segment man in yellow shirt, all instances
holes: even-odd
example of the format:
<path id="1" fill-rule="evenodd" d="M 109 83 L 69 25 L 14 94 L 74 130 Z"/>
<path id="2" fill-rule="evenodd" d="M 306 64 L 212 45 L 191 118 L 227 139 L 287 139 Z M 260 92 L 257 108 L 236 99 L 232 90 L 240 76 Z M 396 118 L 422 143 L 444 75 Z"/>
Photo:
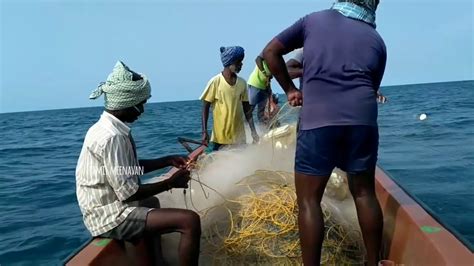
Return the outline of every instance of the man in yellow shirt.
<path id="1" fill-rule="evenodd" d="M 217 150 L 223 145 L 232 145 L 245 144 L 246 140 L 243 117 L 245 116 L 250 127 L 254 144 L 259 138 L 255 128 L 251 112 L 251 108 L 248 101 L 248 96 L 246 88 L 246 81 L 237 75 L 241 70 L 244 57 L 244 48 L 237 46 L 230 47 L 220 47 L 221 58 L 224 68 L 222 72 L 212 78 L 208 83 L 203 93 L 199 99 L 203 101 L 202 118 L 202 143 L 208 145 L 207 153 Z M 210 143 L 207 129 L 209 110 L 212 105 L 213 112 L 213 128 Z"/>

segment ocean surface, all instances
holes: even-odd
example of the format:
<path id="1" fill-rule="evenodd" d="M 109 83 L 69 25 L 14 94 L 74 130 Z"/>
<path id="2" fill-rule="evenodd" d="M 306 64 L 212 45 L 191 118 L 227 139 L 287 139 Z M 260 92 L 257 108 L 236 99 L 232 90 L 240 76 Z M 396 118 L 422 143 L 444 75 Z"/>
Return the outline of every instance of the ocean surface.
<path id="1" fill-rule="evenodd" d="M 100 116 L 102 108 L 83 108 L 59 110 L 0 114 L 0 226 L 0 265 L 57 265 L 90 237 L 83 224 L 75 194 L 75 167 L 86 131 Z M 379 164 L 408 191 L 423 202 L 444 222 L 470 242 L 474 241 L 474 81 L 453 82 L 385 87 L 381 89 L 390 102 L 379 106 L 380 141 Z M 146 104 L 144 115 L 131 127 L 140 158 L 152 158 L 171 153 L 186 153 L 176 140 L 179 136 L 200 139 L 200 118 L 201 106 L 199 101 Z M 428 118 L 422 121 L 418 118 L 423 112 Z"/>

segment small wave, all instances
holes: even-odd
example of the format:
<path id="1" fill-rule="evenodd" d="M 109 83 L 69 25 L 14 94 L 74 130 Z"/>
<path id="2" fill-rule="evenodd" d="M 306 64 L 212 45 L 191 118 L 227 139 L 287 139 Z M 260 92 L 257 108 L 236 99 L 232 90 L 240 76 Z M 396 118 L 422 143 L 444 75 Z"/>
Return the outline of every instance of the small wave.
<path id="1" fill-rule="evenodd" d="M 0 148 L 0 155 L 6 154 L 5 155 L 13 153 L 22 153 L 29 154 L 37 152 L 45 153 L 66 150 L 70 149 L 71 145 L 59 145 L 55 146 L 42 146 L 36 147 L 32 146 L 24 147 Z"/>

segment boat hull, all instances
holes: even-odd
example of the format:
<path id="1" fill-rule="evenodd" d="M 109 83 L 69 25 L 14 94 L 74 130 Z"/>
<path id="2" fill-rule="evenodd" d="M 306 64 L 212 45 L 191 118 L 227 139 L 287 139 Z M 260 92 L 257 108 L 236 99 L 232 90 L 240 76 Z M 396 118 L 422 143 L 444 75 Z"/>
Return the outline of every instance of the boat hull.
<path id="1" fill-rule="evenodd" d="M 384 214 L 384 234 L 383 238 L 384 256 L 387 260 L 393 261 L 397 265 L 474 265 L 474 257 L 470 248 L 454 235 L 452 230 L 438 222 L 435 216 L 431 215 L 429 209 L 415 198 L 405 191 L 390 177 L 381 168 L 377 167 L 376 174 L 376 193 Z M 121 241 L 99 238 L 94 238 L 67 259 L 65 264 L 69 266 L 84 265 L 150 265 L 143 241 L 135 246 Z M 202 146 L 190 154 L 190 158 L 195 158 L 203 151 Z M 171 175 L 177 169 L 172 169 L 167 175 Z"/>

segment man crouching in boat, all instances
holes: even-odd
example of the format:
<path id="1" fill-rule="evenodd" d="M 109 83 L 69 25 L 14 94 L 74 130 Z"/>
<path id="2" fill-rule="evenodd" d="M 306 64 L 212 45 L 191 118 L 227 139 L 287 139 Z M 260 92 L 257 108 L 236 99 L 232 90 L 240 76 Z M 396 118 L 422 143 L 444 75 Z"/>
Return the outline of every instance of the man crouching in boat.
<path id="1" fill-rule="evenodd" d="M 152 160 L 138 160 L 134 141 L 129 126 L 125 123 L 133 123 L 144 111 L 144 105 L 150 97 L 151 87 L 146 77 L 131 71 L 123 62 L 117 62 L 112 73 L 108 77 L 106 82 L 101 84 L 91 95 L 90 99 L 95 99 L 104 93 L 105 101 L 105 110 L 98 121 L 87 132 L 76 169 L 77 197 L 86 227 L 94 237 L 103 237 L 129 241 L 134 243 L 143 237 L 149 249 L 149 253 L 156 264 L 163 265 L 164 262 L 161 253 L 160 235 L 164 233 L 177 232 L 181 233 L 181 238 L 179 246 L 180 265 L 198 265 L 201 229 L 199 216 L 193 211 L 181 209 L 160 209 L 158 199 L 152 196 L 174 188 L 186 188 L 190 178 L 189 173 L 184 167 L 187 162 L 186 158 L 178 156 L 169 156 Z M 168 179 L 160 182 L 148 184 L 141 184 L 139 175 L 169 166 L 174 166 L 181 169 Z"/>

